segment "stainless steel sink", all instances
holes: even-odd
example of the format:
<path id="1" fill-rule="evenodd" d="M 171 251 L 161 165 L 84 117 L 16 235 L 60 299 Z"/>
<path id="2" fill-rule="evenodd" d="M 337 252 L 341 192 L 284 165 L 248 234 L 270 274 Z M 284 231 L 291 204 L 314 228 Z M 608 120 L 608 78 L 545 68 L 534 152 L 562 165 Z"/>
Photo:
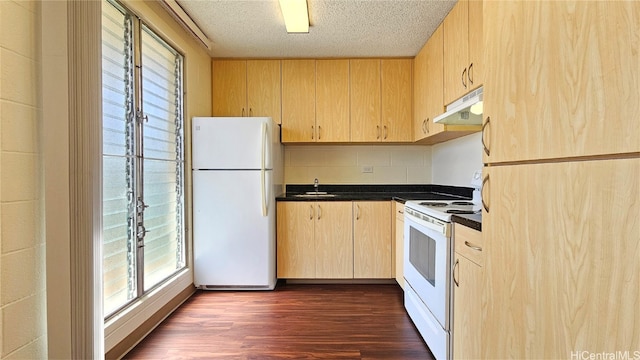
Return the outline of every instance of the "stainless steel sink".
<path id="1" fill-rule="evenodd" d="M 330 194 L 326 192 L 318 192 L 312 191 L 314 192 L 307 192 L 303 194 L 298 194 L 294 195 L 294 197 L 305 198 L 329 198 L 337 196 L 334 194 Z"/>

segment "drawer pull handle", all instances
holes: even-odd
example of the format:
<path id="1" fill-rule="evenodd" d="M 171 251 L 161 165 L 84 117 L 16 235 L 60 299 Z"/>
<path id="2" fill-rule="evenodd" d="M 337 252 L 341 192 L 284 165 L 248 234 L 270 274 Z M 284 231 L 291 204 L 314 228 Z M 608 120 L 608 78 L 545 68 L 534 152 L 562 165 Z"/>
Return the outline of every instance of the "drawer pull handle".
<path id="1" fill-rule="evenodd" d="M 470 243 L 467 241 L 464 242 L 466 246 L 474 250 L 481 251 L 482 251 L 482 248 L 480 246 L 474 245 Z"/>
<path id="2" fill-rule="evenodd" d="M 459 260 L 457 258 L 456 260 L 452 270 L 452 275 L 454 283 L 457 286 L 455 287 L 459 287 L 459 282 L 460 281 L 456 280 L 456 274 L 455 272 L 456 268 L 459 264 Z"/>
<path id="3" fill-rule="evenodd" d="M 481 132 L 481 140 L 484 152 L 485 152 L 487 156 L 490 156 L 490 150 L 488 146 L 487 147 L 487 142 L 485 142 L 485 130 L 490 123 L 490 117 L 488 116 L 487 115 L 485 123 L 482 125 Z"/>
<path id="4" fill-rule="evenodd" d="M 480 195 L 481 195 L 481 201 L 482 205 L 486 212 L 487 213 L 489 213 L 489 206 L 487 202 L 485 202 L 485 198 L 484 195 L 485 191 L 490 191 L 486 188 L 490 187 L 489 180 L 490 182 L 488 173 L 482 183 L 482 187 Z"/>

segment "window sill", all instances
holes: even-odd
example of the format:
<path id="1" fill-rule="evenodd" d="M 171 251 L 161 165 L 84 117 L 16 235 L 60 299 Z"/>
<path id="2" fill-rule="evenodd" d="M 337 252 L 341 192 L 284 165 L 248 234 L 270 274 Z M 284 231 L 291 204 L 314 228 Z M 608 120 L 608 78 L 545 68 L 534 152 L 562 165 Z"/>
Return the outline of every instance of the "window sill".
<path id="1" fill-rule="evenodd" d="M 193 278 L 191 268 L 185 268 L 171 279 L 154 290 L 138 299 L 125 310 L 108 320 L 105 324 L 104 332 L 105 336 L 105 353 L 108 352 L 131 334 L 147 320 L 188 287 L 193 284 Z"/>

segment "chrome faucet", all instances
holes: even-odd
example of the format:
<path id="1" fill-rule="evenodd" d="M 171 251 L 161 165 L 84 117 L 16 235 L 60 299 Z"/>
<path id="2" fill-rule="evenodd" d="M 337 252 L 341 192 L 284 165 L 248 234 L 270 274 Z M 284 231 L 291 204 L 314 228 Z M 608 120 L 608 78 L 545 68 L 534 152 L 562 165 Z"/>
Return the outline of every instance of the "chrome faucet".
<path id="1" fill-rule="evenodd" d="M 317 178 L 315 178 L 314 181 L 314 186 L 313 184 L 316 193 L 318 192 L 319 182 Z"/>

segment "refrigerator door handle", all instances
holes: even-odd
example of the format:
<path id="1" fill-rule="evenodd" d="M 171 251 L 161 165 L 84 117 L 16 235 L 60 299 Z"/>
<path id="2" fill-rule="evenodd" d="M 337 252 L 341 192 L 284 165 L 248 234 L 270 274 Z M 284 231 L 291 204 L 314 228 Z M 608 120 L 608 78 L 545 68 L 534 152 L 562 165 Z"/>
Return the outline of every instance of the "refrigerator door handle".
<path id="1" fill-rule="evenodd" d="M 267 124 L 266 122 L 262 124 L 262 145 L 261 168 L 261 176 L 262 210 L 262 215 L 267 217 L 267 191 L 265 187 L 266 185 L 266 178 L 265 180 L 266 172 L 266 155 L 267 140 L 268 142 L 267 135 Z"/>

